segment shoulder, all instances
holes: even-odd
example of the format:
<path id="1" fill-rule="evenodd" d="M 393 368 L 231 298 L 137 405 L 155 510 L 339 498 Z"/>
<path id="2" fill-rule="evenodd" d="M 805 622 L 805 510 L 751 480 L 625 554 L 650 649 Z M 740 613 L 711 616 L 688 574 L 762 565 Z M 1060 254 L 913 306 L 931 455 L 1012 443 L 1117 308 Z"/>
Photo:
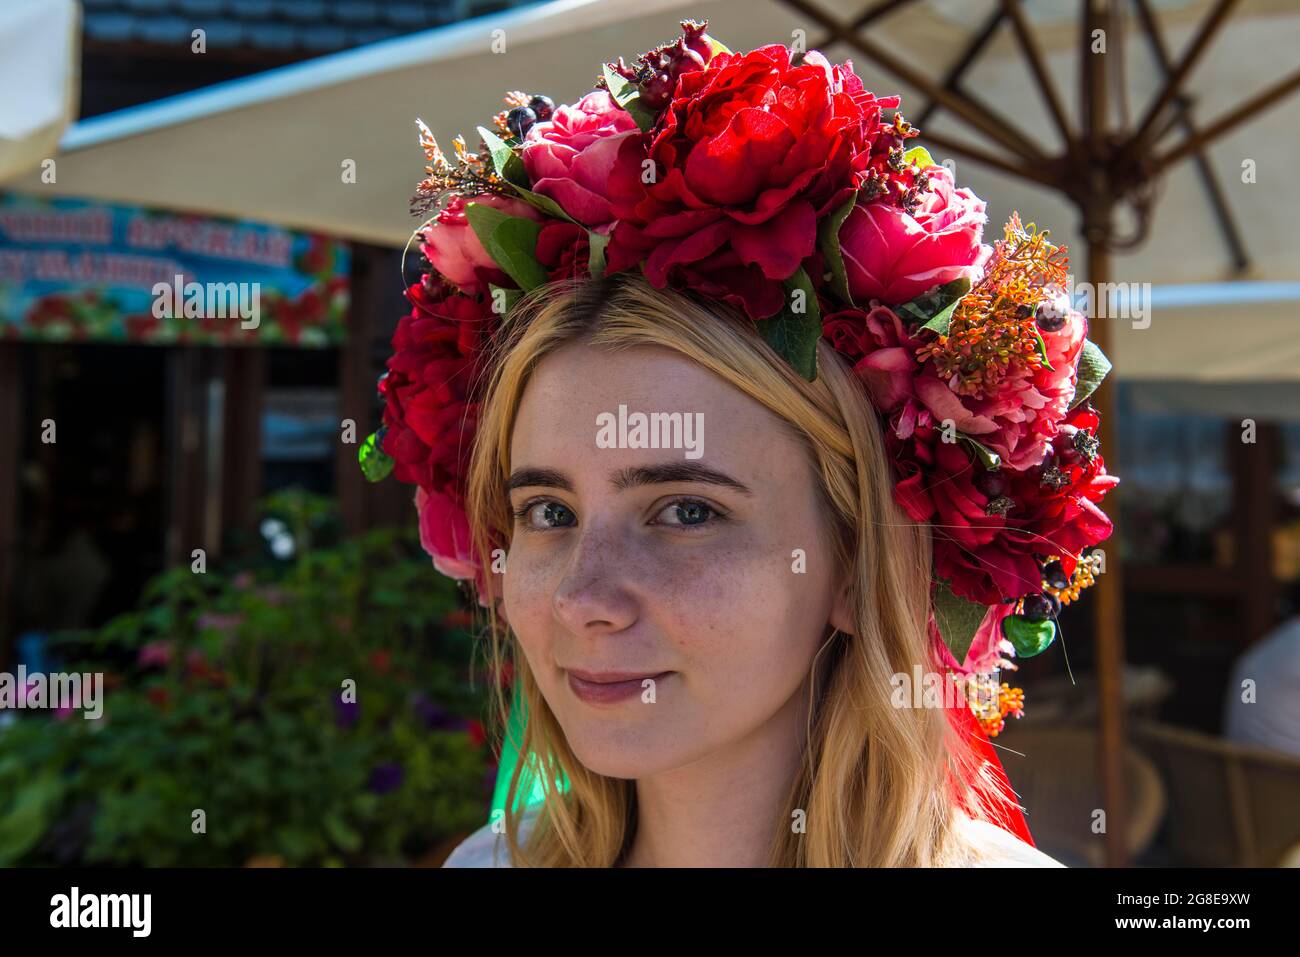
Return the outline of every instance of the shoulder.
<path id="1" fill-rule="evenodd" d="M 447 868 L 478 868 L 511 867 L 504 831 L 496 833 L 491 823 L 482 826 L 454 848 L 441 867 Z M 520 840 L 525 839 L 536 817 L 537 809 L 534 805 L 526 809 L 520 821 Z"/>
<path id="2" fill-rule="evenodd" d="M 1015 867 L 1036 867 L 1065 868 L 1064 864 L 1024 842 L 1014 835 L 997 825 L 962 815 L 961 825 L 970 842 L 977 850 L 979 857 L 968 866 L 990 868 Z"/>

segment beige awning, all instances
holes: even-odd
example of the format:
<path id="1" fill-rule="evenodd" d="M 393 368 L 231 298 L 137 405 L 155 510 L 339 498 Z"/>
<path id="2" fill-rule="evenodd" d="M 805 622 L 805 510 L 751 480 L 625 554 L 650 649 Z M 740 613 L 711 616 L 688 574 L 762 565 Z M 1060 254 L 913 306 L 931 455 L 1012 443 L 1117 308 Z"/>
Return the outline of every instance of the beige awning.
<path id="1" fill-rule="evenodd" d="M 40 168 L 42 163 L 58 154 L 60 139 L 77 114 L 79 98 L 80 52 L 80 8 L 74 0 L 6 0 L 0 7 L 0 106 L 0 183 L 36 168 L 38 180 L 43 171 L 48 179 L 51 173 Z"/>
<path id="2" fill-rule="evenodd" d="M 772 42 L 819 44 L 822 31 L 789 7 L 771 0 L 563 0 L 505 12 L 345 52 L 79 123 L 62 138 L 56 184 L 42 184 L 34 171 L 7 186 L 20 192 L 86 197 L 267 221 L 390 246 L 403 246 L 416 223 L 406 212 L 423 164 L 413 120 L 422 117 L 445 146 L 460 131 L 474 144 L 474 129 L 499 109 L 506 89 L 543 92 L 570 103 L 592 87 L 599 61 L 634 55 L 675 35 L 681 17 L 709 18 L 711 33 L 737 51 Z M 1254 263 L 1247 274 L 1235 274 L 1195 169 L 1185 160 L 1164 181 L 1150 238 L 1142 247 L 1114 257 L 1112 280 L 1160 286 L 1233 281 L 1300 283 L 1300 204 L 1293 161 L 1300 152 L 1300 100 L 1294 99 L 1259 116 L 1209 148 L 1211 160 L 1246 239 Z M 1291 294 L 1267 304 L 1155 308 L 1149 328 L 1117 323 L 1113 359 L 1124 377 L 1250 378 L 1265 372 L 1294 378 L 1297 364 L 1282 340 L 1300 330 L 1300 302 Z M 1202 120 L 1277 81 L 1294 63 L 1300 44 L 1300 10 L 1292 0 L 1250 0 L 1240 3 L 1187 86 Z M 937 77 L 953 62 L 997 0 L 921 0 L 872 24 L 873 37 Z M 1048 190 L 960 158 L 956 177 L 989 202 L 991 240 L 1011 210 L 1050 229 L 1083 267 L 1076 208 Z M 1055 128 L 1013 52 L 1014 38 L 1005 29 L 963 82 L 983 100 L 1055 147 Z M 1059 88 L 1068 99 L 1078 82 L 1078 4 L 1070 0 L 1027 0 L 1026 7 Z M 1155 1 L 1171 50 L 1180 52 L 1212 5 L 1208 0 Z M 925 100 L 859 56 L 853 61 L 870 89 L 903 93 L 903 113 L 916 120 Z M 1123 49 L 1133 85 L 1150 92 L 1160 79 L 1137 35 Z M 947 137 L 973 139 L 961 120 L 942 110 L 921 128 Z M 848 21 L 865 7 L 864 0 L 820 0 L 824 10 Z M 833 43 L 823 50 L 837 62 L 853 52 Z M 355 182 L 344 181 L 349 161 L 355 164 Z M 1140 116 L 1145 101 L 1129 105 Z"/>

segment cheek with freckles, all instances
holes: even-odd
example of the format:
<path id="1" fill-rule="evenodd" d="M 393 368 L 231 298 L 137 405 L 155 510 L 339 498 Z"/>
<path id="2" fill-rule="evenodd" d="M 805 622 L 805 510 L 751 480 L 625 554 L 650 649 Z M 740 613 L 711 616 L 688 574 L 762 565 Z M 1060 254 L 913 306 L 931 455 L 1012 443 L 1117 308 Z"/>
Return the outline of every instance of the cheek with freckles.
<path id="1" fill-rule="evenodd" d="M 638 630 L 656 636 L 659 650 L 649 661 L 680 672 L 660 688 L 655 703 L 599 715 L 574 699 L 553 662 L 581 657 L 581 647 L 554 615 L 552 601 L 567 569 L 565 546 L 528 544 L 513 551 L 507 567 L 505 594 L 511 620 L 542 691 L 580 761 L 600 774 L 631 778 L 681 766 L 742 737 L 771 717 L 804 683 L 821 634 L 819 608 L 826 600 L 820 576 L 793 572 L 790 540 L 808 544 L 795 530 L 797 520 L 779 528 L 733 527 L 713 541 L 678 546 L 655 535 L 632 534 L 604 549 L 603 572 L 636 594 Z M 812 567 L 823 566 L 814 550 Z"/>

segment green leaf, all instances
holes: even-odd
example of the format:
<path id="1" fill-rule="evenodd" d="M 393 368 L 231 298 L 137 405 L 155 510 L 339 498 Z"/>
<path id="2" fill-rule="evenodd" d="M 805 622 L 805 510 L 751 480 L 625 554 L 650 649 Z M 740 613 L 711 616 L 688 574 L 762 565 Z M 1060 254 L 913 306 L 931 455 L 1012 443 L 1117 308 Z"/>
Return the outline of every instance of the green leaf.
<path id="1" fill-rule="evenodd" d="M 816 350 L 821 334 L 820 307 L 810 278 L 801 266 L 798 271 L 783 283 L 789 293 L 782 311 L 775 316 L 756 322 L 760 333 L 766 342 L 808 381 L 815 381 L 817 373 Z M 803 295 L 793 303 L 795 291 L 802 291 Z"/>
<path id="2" fill-rule="evenodd" d="M 832 274 L 831 285 L 839 299 L 847 305 L 853 305 L 847 283 L 847 278 L 838 236 L 840 229 L 856 203 L 856 190 L 848 201 L 821 222 L 818 232 L 818 246 Z"/>
<path id="3" fill-rule="evenodd" d="M 542 194 L 534 192 L 522 186 L 512 184 L 515 191 L 521 199 L 540 210 L 555 218 L 561 219 L 579 225 L 555 200 Z"/>
<path id="4" fill-rule="evenodd" d="M 1000 468 L 1001 463 L 999 455 L 973 438 L 963 433 L 958 433 L 958 439 L 972 447 L 972 450 L 985 469 L 992 470 Z"/>
<path id="5" fill-rule="evenodd" d="M 362 845 L 362 837 L 355 829 L 347 825 L 338 814 L 328 814 L 322 820 L 322 826 L 332 841 L 341 849 L 348 852 L 356 851 Z"/>
<path id="6" fill-rule="evenodd" d="M 934 591 L 934 607 L 935 619 L 942 637 L 954 659 L 959 665 L 963 664 L 975 634 L 988 611 L 986 606 L 956 596 L 946 582 L 937 581 Z"/>
<path id="7" fill-rule="evenodd" d="M 926 148 L 921 146 L 917 146 L 905 152 L 903 159 L 905 164 L 916 163 L 920 168 L 924 169 L 931 166 L 937 165 Z"/>
<path id="8" fill-rule="evenodd" d="M 465 210 L 468 221 L 493 261 L 523 289 L 527 290 L 546 283 L 548 276 L 535 257 L 536 242 L 542 224 L 535 221 L 510 216 L 498 210 L 480 203 L 469 203 Z"/>
<path id="9" fill-rule="evenodd" d="M 609 63 L 602 65 L 603 75 L 610 93 L 614 100 L 631 115 L 642 132 L 648 131 L 658 121 L 658 114 L 645 106 L 641 99 L 639 90 L 635 85 L 612 69 Z"/>
<path id="10" fill-rule="evenodd" d="M 396 462 L 382 450 L 377 443 L 377 431 L 366 438 L 359 449 L 358 456 L 361 469 L 367 480 L 371 482 L 381 481 L 391 473 Z"/>
<path id="11" fill-rule="evenodd" d="M 942 335 L 946 335 L 953 312 L 960 301 L 970 290 L 971 284 L 969 277 L 961 277 L 938 287 L 900 306 L 897 312 L 904 320 L 923 323 L 921 328 Z"/>
<path id="12" fill-rule="evenodd" d="M 500 177 L 513 185 L 527 188 L 530 184 L 522 159 L 515 150 L 493 132 L 481 126 L 476 129 L 489 151 L 495 170 Z"/>
<path id="13" fill-rule="evenodd" d="M 1050 363 L 1047 353 L 1045 343 L 1036 327 L 1033 331 L 1035 336 L 1036 350 L 1045 368 L 1052 371 L 1054 367 Z"/>
<path id="14" fill-rule="evenodd" d="M 1111 369 L 1111 363 L 1096 344 L 1089 340 L 1085 340 L 1080 356 L 1077 369 L 1077 381 L 1074 395 L 1069 408 L 1074 408 L 1088 398 L 1096 389 Z"/>
<path id="15" fill-rule="evenodd" d="M 589 270 L 593 279 L 599 279 L 603 277 L 606 266 L 605 250 L 610 238 L 609 234 L 602 234 L 595 231 L 588 232 L 590 250 L 589 257 Z"/>

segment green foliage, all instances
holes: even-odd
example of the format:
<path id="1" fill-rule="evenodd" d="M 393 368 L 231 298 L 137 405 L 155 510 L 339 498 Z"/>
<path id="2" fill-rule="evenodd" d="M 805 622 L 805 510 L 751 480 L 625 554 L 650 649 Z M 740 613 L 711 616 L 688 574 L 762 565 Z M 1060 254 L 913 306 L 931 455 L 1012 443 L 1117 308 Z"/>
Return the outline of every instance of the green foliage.
<path id="1" fill-rule="evenodd" d="M 456 586 L 435 572 L 411 530 L 377 530 L 360 537 L 337 541 L 338 519 L 328 501 L 293 493 L 269 499 L 264 508 L 293 536 L 293 556 L 285 562 L 266 555 L 244 568 L 193 574 L 188 565 L 162 573 L 147 587 L 140 606 L 91 634 L 64 634 L 53 650 L 69 661 L 65 670 L 106 672 L 101 720 L 26 711 L 0 731 L 0 865 L 83 863 L 137 866 L 239 866 L 254 857 L 272 857 L 287 865 L 334 865 L 402 861 L 482 824 L 490 793 L 493 758 L 475 720 L 485 714 L 486 690 L 468 681 L 473 640 Z M 346 680 L 356 682 L 355 710 L 339 700 Z M 206 833 L 192 833 L 194 810 L 206 814 Z"/>

